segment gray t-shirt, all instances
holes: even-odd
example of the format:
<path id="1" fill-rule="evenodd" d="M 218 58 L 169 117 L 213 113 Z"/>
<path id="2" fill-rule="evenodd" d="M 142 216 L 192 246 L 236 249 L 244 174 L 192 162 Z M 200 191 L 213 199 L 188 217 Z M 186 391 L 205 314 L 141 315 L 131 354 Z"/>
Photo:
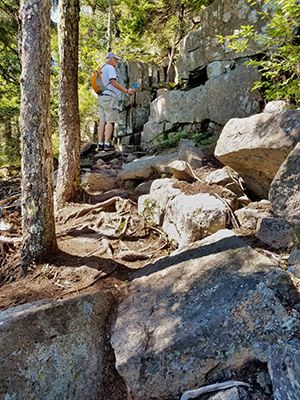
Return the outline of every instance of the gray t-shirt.
<path id="1" fill-rule="evenodd" d="M 111 79 L 115 79 L 118 80 L 115 69 L 112 65 L 106 64 L 102 67 L 101 72 L 101 76 L 103 84 L 110 90 L 106 90 L 102 93 L 114 96 L 117 98 L 118 98 L 118 96 L 119 90 L 115 88 L 114 87 L 110 82 Z"/>

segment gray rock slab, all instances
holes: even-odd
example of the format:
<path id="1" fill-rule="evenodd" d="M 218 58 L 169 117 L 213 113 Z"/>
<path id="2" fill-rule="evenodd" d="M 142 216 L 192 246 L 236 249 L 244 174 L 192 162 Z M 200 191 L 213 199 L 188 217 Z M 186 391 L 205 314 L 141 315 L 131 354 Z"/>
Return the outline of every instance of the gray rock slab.
<path id="1" fill-rule="evenodd" d="M 240 174 L 244 181 L 246 187 L 256 194 L 260 198 L 268 198 L 269 189 L 274 178 L 280 167 L 288 155 L 295 147 L 300 140 L 300 110 L 284 110 L 284 111 L 271 114 L 267 113 L 263 113 L 246 118 L 239 119 L 235 118 L 230 120 L 225 126 L 216 145 L 215 155 L 222 163 L 231 167 Z M 278 189 L 278 197 L 288 191 L 289 183 L 281 191 L 279 181 L 276 180 Z M 295 195 L 300 192 L 296 190 L 299 185 L 299 173 L 295 172 L 294 179 L 296 179 Z M 299 157 L 299 147 L 290 163 L 292 171 L 292 161 L 295 162 Z M 298 204 L 294 203 L 294 207 L 299 208 L 300 201 Z M 288 199 L 287 192 L 284 198 Z M 295 171 L 300 170 L 297 166 Z M 289 218 L 284 217 L 289 222 Z M 292 176 L 289 181 L 292 182 Z M 291 209 L 292 203 L 288 209 Z M 281 204 L 286 203 L 281 201 Z"/>
<path id="2" fill-rule="evenodd" d="M 179 159 L 189 163 L 192 168 L 201 168 L 203 164 L 203 160 L 205 157 L 204 153 L 197 147 L 196 147 L 195 143 L 190 140 L 186 139 L 181 139 L 179 144 L 178 151 L 178 155 Z"/>
<path id="3" fill-rule="evenodd" d="M 292 250 L 290 254 L 289 258 L 287 262 L 288 266 L 288 270 L 292 273 L 298 278 L 300 279 L 300 249 L 295 246 Z"/>
<path id="4" fill-rule="evenodd" d="M 270 374 L 273 386 L 273 394 L 275 400 L 296 399 L 300 399 L 300 382 L 299 378 L 300 364 L 300 345 L 299 341 L 296 349 L 290 345 L 282 346 L 272 346 L 270 349 L 270 354 L 268 364 L 269 374 Z"/>
<path id="5" fill-rule="evenodd" d="M 185 161 L 179 160 L 175 160 L 169 166 L 172 173 L 174 177 L 175 178 L 179 180 L 184 180 L 190 182 L 196 181 L 190 169 Z"/>
<path id="6" fill-rule="evenodd" d="M 152 144 L 150 143 L 155 143 L 157 138 L 161 136 L 165 131 L 167 125 L 163 122 L 157 122 L 149 121 L 143 126 L 143 130 L 141 134 L 141 144 L 143 149 L 147 148 Z"/>
<path id="7" fill-rule="evenodd" d="M 123 170 L 119 174 L 119 178 L 123 180 L 138 179 L 147 179 L 156 175 L 163 173 L 170 172 L 169 167 L 170 163 L 178 158 L 177 153 L 170 154 L 157 156 L 149 156 L 143 157 L 134 161 L 123 165 Z"/>
<path id="8" fill-rule="evenodd" d="M 257 236 L 259 240 L 266 244 L 275 249 L 287 250 L 288 247 L 292 244 L 293 240 L 291 226 L 282 218 L 273 217 L 269 218 L 263 218 L 258 221 L 257 230 Z"/>
<path id="9" fill-rule="evenodd" d="M 172 187 L 176 181 L 168 178 L 162 179 L 157 179 L 152 182 L 150 189 L 149 195 L 143 195 L 139 197 L 138 202 L 138 212 L 143 215 L 147 218 L 149 222 L 153 222 L 158 225 L 162 225 L 165 212 L 168 202 L 173 198 L 181 193 L 180 189 Z"/>
<path id="10" fill-rule="evenodd" d="M 73 299 L 61 301 L 42 301 L 13 308 L 0 313 L 0 399 L 7 399 L 46 400 L 69 399 L 75 400 L 89 399 L 93 400 L 100 399 L 105 394 L 103 382 L 105 363 L 105 346 L 107 346 L 107 320 L 114 303 L 113 297 L 109 291 L 104 291 L 93 294 L 84 295 Z"/>
<path id="11" fill-rule="evenodd" d="M 262 96 L 258 90 L 252 90 L 254 83 L 260 79 L 260 75 L 258 71 L 252 67 L 243 65 L 240 65 L 228 73 L 217 76 L 208 80 L 205 85 L 209 111 L 210 120 L 211 120 L 219 124 L 224 124 L 232 118 L 243 118 L 260 112 L 261 108 Z"/>
<path id="12" fill-rule="evenodd" d="M 112 332 L 112 343 L 116 356 L 116 364 L 118 371 L 125 380 L 135 400 L 141 400 L 178 398 L 185 391 L 205 385 L 208 379 L 215 382 L 228 379 L 232 372 L 255 359 L 252 348 L 251 342 L 263 337 L 269 342 L 290 340 L 300 328 L 299 317 L 290 315 L 277 295 L 282 279 L 288 280 L 287 274 L 283 271 L 271 260 L 252 249 L 229 231 L 225 230 L 174 253 L 170 257 L 158 260 L 136 272 L 135 278 L 128 288 L 128 296 L 120 305 L 116 322 Z"/>
<path id="13" fill-rule="evenodd" d="M 233 180 L 230 175 L 226 169 L 222 168 L 214 171 L 210 173 L 206 176 L 205 181 L 209 184 L 214 184 L 223 185 L 223 186 L 233 181 Z"/>
<path id="14" fill-rule="evenodd" d="M 208 399 L 209 400 L 241 400 L 238 389 L 236 388 L 232 388 L 221 392 L 219 392 L 216 394 L 211 395 Z"/>
<path id="15" fill-rule="evenodd" d="M 275 400 L 295 400 L 300 398 L 300 382 L 299 378 L 300 364 L 300 342 L 298 339 L 294 339 L 288 342 L 270 345 L 263 342 L 258 342 L 253 344 L 254 349 L 254 353 L 258 359 L 264 362 L 267 362 L 269 374 L 272 382 L 273 390 L 273 395 Z"/>
<path id="16" fill-rule="evenodd" d="M 133 194 L 138 197 L 142 195 L 149 194 L 151 185 L 153 181 L 151 180 L 149 181 L 143 182 L 137 186 L 134 190 Z"/>
<path id="17" fill-rule="evenodd" d="M 118 187 L 118 183 L 116 179 L 110 177 L 106 174 L 90 172 L 87 172 L 82 178 L 81 183 L 82 187 L 88 191 L 109 191 L 114 189 Z"/>
<path id="18" fill-rule="evenodd" d="M 174 185 L 179 181 L 166 178 L 156 180 L 152 183 L 149 195 L 141 196 L 138 202 L 138 209 L 139 213 L 146 215 L 149 220 L 161 226 L 164 232 L 168 235 L 169 239 L 174 241 L 181 246 L 194 241 L 199 240 L 217 231 L 226 227 L 227 212 L 227 208 L 221 200 L 207 193 L 200 193 L 193 195 L 187 195 L 183 193 Z"/>
<path id="19" fill-rule="evenodd" d="M 271 185 L 269 196 L 269 198 L 273 205 L 275 212 L 286 220 L 294 227 L 300 228 L 300 143 L 298 143 L 294 150 L 289 155 L 286 160 L 279 169 Z M 297 140 L 300 141 L 300 136 Z M 300 129 L 299 125 L 297 129 Z"/>
<path id="20" fill-rule="evenodd" d="M 288 103 L 284 101 L 272 101 L 267 103 L 263 111 L 265 113 L 269 113 L 280 112 L 284 110 L 284 109 L 288 109 Z"/>
<path id="21" fill-rule="evenodd" d="M 209 116 L 207 104 L 206 91 L 204 86 L 199 86 L 188 91 L 173 90 L 164 93 L 152 102 L 150 108 L 150 117 L 149 121 L 159 123 L 166 121 L 173 123 L 189 123 L 200 122 L 210 117 Z"/>
<path id="22" fill-rule="evenodd" d="M 234 213 L 237 218 L 237 219 L 241 226 L 246 228 L 253 229 L 256 233 L 259 222 L 263 219 L 271 218 L 273 217 L 273 213 L 271 211 L 271 205 L 268 210 L 268 206 L 266 204 L 265 208 L 261 207 L 260 209 L 260 204 L 261 202 L 265 202 L 267 201 L 263 200 L 260 202 L 250 203 L 248 207 L 244 207 L 234 212 Z M 256 203 L 257 207 L 254 207 Z"/>

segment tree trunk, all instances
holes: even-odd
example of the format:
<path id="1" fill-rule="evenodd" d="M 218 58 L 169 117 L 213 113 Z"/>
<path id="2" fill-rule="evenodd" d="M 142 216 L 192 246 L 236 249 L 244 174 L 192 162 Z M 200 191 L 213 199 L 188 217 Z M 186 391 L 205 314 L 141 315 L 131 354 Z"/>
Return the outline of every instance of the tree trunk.
<path id="1" fill-rule="evenodd" d="M 23 269 L 26 273 L 26 266 L 35 261 L 42 260 L 57 250 L 55 231 L 53 200 L 54 183 L 53 178 L 53 161 L 51 135 L 50 110 L 50 14 L 51 0 L 22 0 L 20 7 L 20 19 L 21 25 L 20 38 L 21 64 L 22 70 L 20 79 L 21 87 L 21 100 L 20 117 L 21 139 L 22 171 L 22 220 L 23 236 L 22 259 Z"/>
<path id="2" fill-rule="evenodd" d="M 107 31 L 107 50 L 108 52 L 111 51 L 112 39 L 112 0 L 108 0 L 109 2 L 108 22 Z"/>
<path id="3" fill-rule="evenodd" d="M 13 150 L 12 139 L 12 123 L 10 118 L 5 121 L 5 122 L 3 138 L 4 140 L 4 153 L 11 159 L 12 154 Z"/>
<path id="4" fill-rule="evenodd" d="M 59 15 L 58 26 L 60 65 L 59 100 L 59 127 L 60 137 L 59 158 L 58 181 L 56 191 L 56 201 L 58 209 L 65 206 L 66 202 L 76 199 L 80 191 L 80 184 L 79 180 L 80 172 L 80 127 L 78 101 L 78 58 L 79 0 L 59 0 Z"/>
<path id="5" fill-rule="evenodd" d="M 177 18 L 178 18 L 176 26 L 175 26 L 173 38 L 171 52 L 169 56 L 169 61 L 167 71 L 167 77 L 166 82 L 168 85 L 170 78 L 170 72 L 174 59 L 174 58 L 177 42 L 179 42 L 183 37 L 184 29 L 183 31 L 184 17 L 184 5 L 181 0 L 178 0 L 177 5 Z"/>

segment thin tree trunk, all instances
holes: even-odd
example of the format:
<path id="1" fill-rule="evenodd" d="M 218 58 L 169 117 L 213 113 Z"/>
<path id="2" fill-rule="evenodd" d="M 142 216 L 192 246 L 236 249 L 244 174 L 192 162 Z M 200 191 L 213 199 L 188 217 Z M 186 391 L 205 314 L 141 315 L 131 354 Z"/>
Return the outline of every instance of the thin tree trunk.
<path id="1" fill-rule="evenodd" d="M 78 58 L 79 0 L 59 0 L 59 18 L 58 25 L 60 64 L 59 101 L 59 130 L 60 136 L 59 159 L 58 180 L 56 192 L 56 201 L 58 209 L 62 207 L 69 201 L 75 200 L 79 194 L 80 190 L 80 184 L 79 180 L 80 172 L 80 128 L 78 98 Z"/>
<path id="2" fill-rule="evenodd" d="M 5 154 L 9 156 L 9 158 L 11 157 L 12 153 L 12 123 L 10 118 L 5 122 L 4 131 L 4 136 L 3 134 L 4 142 L 4 150 Z"/>
<path id="3" fill-rule="evenodd" d="M 26 273 L 26 266 L 32 262 L 44 259 L 57 250 L 53 203 L 53 192 L 54 188 L 53 175 L 53 161 L 51 135 L 50 110 L 50 14 L 51 0 L 22 0 L 20 7 L 20 18 L 21 22 L 20 43 L 22 72 L 20 77 L 21 91 L 20 125 L 21 131 L 22 177 L 22 217 L 23 238 L 22 257 L 23 269 Z"/>
<path id="4" fill-rule="evenodd" d="M 178 20 L 175 28 L 173 38 L 171 52 L 169 57 L 169 61 L 167 71 L 167 77 L 166 82 L 168 85 L 170 78 L 170 72 L 173 62 L 175 54 L 176 46 L 177 42 L 181 40 L 183 37 L 184 29 L 183 31 L 184 15 L 184 5 L 181 0 L 178 0 L 177 7 Z"/>
<path id="5" fill-rule="evenodd" d="M 109 2 L 108 22 L 107 33 L 107 50 L 108 52 L 111 51 L 112 39 L 112 0 L 108 0 Z"/>

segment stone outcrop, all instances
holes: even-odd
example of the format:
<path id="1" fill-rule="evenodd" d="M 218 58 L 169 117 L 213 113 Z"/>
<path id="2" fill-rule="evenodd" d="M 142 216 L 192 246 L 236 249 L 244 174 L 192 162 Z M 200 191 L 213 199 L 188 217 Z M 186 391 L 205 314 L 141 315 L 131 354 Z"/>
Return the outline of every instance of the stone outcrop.
<path id="1" fill-rule="evenodd" d="M 274 217 L 272 206 L 268 200 L 262 200 L 258 202 L 252 202 L 247 206 L 235 211 L 235 215 L 240 225 L 245 228 L 251 229 L 257 231 L 258 226 L 262 219 Z"/>
<path id="2" fill-rule="evenodd" d="M 207 105 L 207 100 L 205 88 L 202 85 L 189 91 L 183 91 L 175 90 L 166 92 L 151 103 L 150 112 L 150 121 L 157 123 L 165 121 L 172 123 L 200 122 L 204 119 L 209 119 L 209 113 Z"/>
<path id="3" fill-rule="evenodd" d="M 294 150 L 289 155 L 278 171 L 271 185 L 269 197 L 277 214 L 281 216 L 293 226 L 300 228 L 300 143 L 298 143 Z M 299 137 L 297 141 L 300 141 Z"/>
<path id="4" fill-rule="evenodd" d="M 254 84 L 260 77 L 259 73 L 254 68 L 240 65 L 225 74 L 214 75 L 204 84 L 188 91 L 175 90 L 166 92 L 156 99 L 151 103 L 149 120 L 144 126 L 141 136 L 142 147 L 147 148 L 159 138 L 167 133 L 177 129 L 178 124 L 188 126 L 208 120 L 221 125 L 226 123 L 232 117 L 240 118 L 249 116 L 261 111 L 261 107 L 262 97 L 258 90 L 252 90 Z"/>
<path id="5" fill-rule="evenodd" d="M 107 322 L 114 303 L 113 297 L 109 291 L 104 291 L 94 294 L 85 295 L 72 299 L 58 302 L 52 301 L 42 301 L 13 308 L 0 313 L 0 397 L 4 399 L 74 399 L 95 399 L 105 398 L 104 372 L 108 356 L 106 352 L 109 345 L 107 338 Z"/>
<path id="6" fill-rule="evenodd" d="M 117 369 L 126 382 L 134 400 L 179 398 L 183 392 L 204 385 L 208 382 L 218 382 L 226 380 L 242 368 L 256 360 L 251 344 L 264 338 L 265 343 L 287 342 L 293 339 L 300 327 L 300 320 L 297 312 L 290 313 L 285 306 L 285 301 L 289 300 L 291 307 L 299 302 L 299 296 L 285 272 L 277 267 L 276 262 L 255 251 L 228 231 L 219 231 L 218 233 L 175 252 L 170 257 L 158 260 L 135 273 L 134 279 L 128 288 L 128 297 L 121 303 L 112 334 L 112 345 L 115 351 Z"/>
<path id="7" fill-rule="evenodd" d="M 192 168 L 198 168 L 202 167 L 203 163 L 203 160 L 205 157 L 204 153 L 197 147 L 196 147 L 195 143 L 189 140 L 185 139 L 181 139 L 179 144 L 178 151 L 178 155 L 179 159 L 188 163 L 191 167 Z"/>
<path id="8" fill-rule="evenodd" d="M 243 118 L 257 113 L 261 111 L 262 97 L 258 90 L 252 90 L 254 83 L 260 79 L 260 75 L 258 71 L 250 66 L 240 65 L 226 73 L 210 78 L 205 84 L 207 96 L 209 115 L 210 120 L 219 124 L 225 124 L 230 118 Z"/>
<path id="9" fill-rule="evenodd" d="M 258 53 L 260 49 L 255 46 L 254 50 L 250 47 L 242 53 L 236 53 L 228 47 L 229 43 L 225 42 L 224 44 L 220 43 L 216 35 L 220 35 L 224 36 L 231 35 L 243 25 L 253 24 L 255 28 L 259 32 L 263 33 L 267 21 L 262 19 L 259 14 L 260 10 L 259 5 L 251 4 L 249 2 L 241 0 L 216 0 L 202 12 L 200 17 L 201 23 L 201 29 L 189 33 L 180 43 L 177 65 L 177 72 L 179 77 L 184 80 L 188 80 L 192 77 L 197 76 L 201 70 L 211 63 L 223 60 L 223 66 L 227 64 L 224 60 L 233 60 L 242 57 L 246 57 Z"/>
<path id="10" fill-rule="evenodd" d="M 288 155 L 295 147 L 300 138 L 300 110 L 284 110 L 280 112 L 270 113 L 268 112 L 241 119 L 231 119 L 225 126 L 217 143 L 215 151 L 215 155 L 222 163 L 231 167 L 237 171 L 243 179 L 247 188 L 260 198 L 268 198 L 268 193 L 272 182 L 278 170 Z"/>

